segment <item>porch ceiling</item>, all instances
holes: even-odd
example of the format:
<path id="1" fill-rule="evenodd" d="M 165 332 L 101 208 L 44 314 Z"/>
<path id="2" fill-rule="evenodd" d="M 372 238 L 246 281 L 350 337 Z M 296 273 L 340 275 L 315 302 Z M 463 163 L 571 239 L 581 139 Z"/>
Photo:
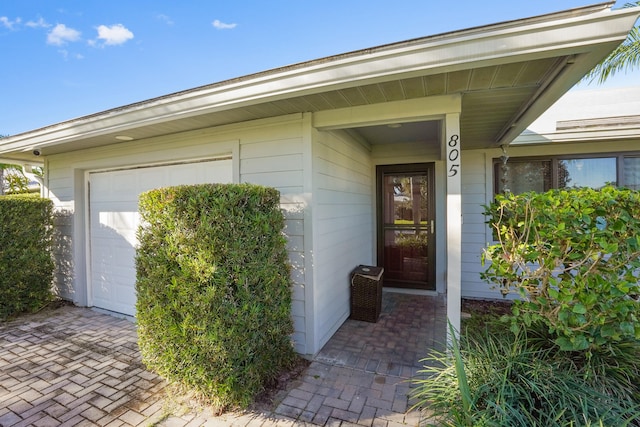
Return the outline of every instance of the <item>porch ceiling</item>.
<path id="1" fill-rule="evenodd" d="M 334 91 L 311 97 L 302 97 L 299 102 L 306 102 L 311 111 L 360 106 L 391 101 L 398 101 L 442 95 L 462 94 L 461 136 L 465 149 L 490 146 L 497 142 L 516 115 L 543 85 L 556 65 L 566 63 L 566 57 L 560 57 L 478 68 L 399 80 Z M 408 123 L 398 128 L 393 129 L 386 126 L 374 126 L 355 129 L 362 137 L 374 145 L 387 143 L 404 142 L 433 141 L 440 127 L 424 123 Z"/>

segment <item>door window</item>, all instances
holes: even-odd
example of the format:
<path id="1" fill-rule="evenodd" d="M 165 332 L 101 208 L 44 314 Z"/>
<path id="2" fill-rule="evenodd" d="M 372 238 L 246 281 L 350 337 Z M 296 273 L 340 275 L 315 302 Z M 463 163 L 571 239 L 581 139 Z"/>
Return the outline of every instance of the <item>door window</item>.
<path id="1" fill-rule="evenodd" d="M 433 227 L 432 166 L 427 164 L 394 167 L 388 166 L 378 168 L 378 175 L 380 194 L 379 232 L 378 255 L 379 264 L 385 268 L 385 285 L 389 286 L 408 287 L 424 289 L 435 289 L 431 276 L 433 272 L 433 263 L 431 259 L 433 251 Z"/>

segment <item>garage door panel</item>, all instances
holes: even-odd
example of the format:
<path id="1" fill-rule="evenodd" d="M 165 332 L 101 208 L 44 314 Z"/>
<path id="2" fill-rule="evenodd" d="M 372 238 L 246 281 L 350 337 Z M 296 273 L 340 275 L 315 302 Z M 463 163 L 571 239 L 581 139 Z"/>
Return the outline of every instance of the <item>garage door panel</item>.
<path id="1" fill-rule="evenodd" d="M 119 289 L 129 289 L 133 291 L 133 288 L 128 283 L 129 277 L 129 273 L 128 269 L 120 268 L 105 268 L 95 270 L 94 299 L 108 299 L 109 295 L 113 295 L 117 294 Z M 119 301 L 123 303 L 127 301 Z M 134 314 L 132 312 L 126 314 Z"/>
<path id="2" fill-rule="evenodd" d="M 131 307 L 131 300 L 135 300 L 135 289 L 122 283 L 114 282 L 114 276 L 106 276 L 103 280 L 96 284 L 94 291 L 93 304 L 96 307 L 102 308 L 119 313 L 135 316 L 135 306 Z"/>
<path id="3" fill-rule="evenodd" d="M 104 204 L 111 203 L 115 203 L 132 206 L 137 206 L 137 198 L 135 194 L 123 194 L 122 190 L 101 190 L 94 185 L 95 180 L 92 180 L 91 187 L 91 193 L 97 194 L 100 198 L 100 202 Z M 136 186 L 137 188 L 136 182 L 125 187 L 129 187 Z"/>
<path id="4" fill-rule="evenodd" d="M 89 282 L 90 305 L 129 315 L 135 315 L 135 249 L 137 244 L 136 233 L 139 223 L 138 198 L 141 193 L 156 188 L 179 185 L 210 183 L 232 183 L 232 160 L 203 162 L 93 173 L 90 174 L 90 269 Z"/>
<path id="5" fill-rule="evenodd" d="M 132 229 L 137 227 L 138 221 L 138 214 L 137 209 L 131 211 L 131 207 L 120 204 L 115 204 L 111 206 L 103 204 L 100 206 L 94 206 L 93 214 L 98 216 L 97 221 L 101 226 L 118 230 L 125 229 Z"/>
<path id="6" fill-rule="evenodd" d="M 97 261 L 103 262 L 107 260 L 125 261 L 129 258 L 119 259 L 118 254 L 114 251 L 125 251 L 135 246 L 137 242 L 133 242 L 133 244 L 126 239 L 112 232 L 110 235 L 95 236 L 93 237 L 92 254 Z"/>
<path id="7" fill-rule="evenodd" d="M 137 178 L 139 187 L 143 192 L 156 188 L 160 188 L 168 185 L 165 181 L 164 175 L 157 171 L 150 169 L 141 169 Z"/>
<path id="8" fill-rule="evenodd" d="M 92 228 L 92 236 L 102 239 L 111 239 L 116 245 L 118 241 L 122 240 L 130 246 L 135 246 L 137 242 L 136 237 L 136 233 L 139 221 L 137 212 L 108 212 L 102 211 L 93 213 L 98 216 L 97 220 L 98 224 Z"/>

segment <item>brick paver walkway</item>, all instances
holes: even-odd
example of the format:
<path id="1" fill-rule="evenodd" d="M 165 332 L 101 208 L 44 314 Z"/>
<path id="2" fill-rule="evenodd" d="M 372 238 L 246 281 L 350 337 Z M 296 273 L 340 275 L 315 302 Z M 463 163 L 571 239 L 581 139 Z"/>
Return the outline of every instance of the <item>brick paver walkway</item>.
<path id="1" fill-rule="evenodd" d="M 129 321 L 98 313 L 88 309 L 68 306 L 25 317 L 0 325 L 0 423 L 3 427 L 22 426 L 139 425 L 161 412 L 164 384 L 157 376 L 146 371 L 140 362 L 135 325 Z"/>
<path id="2" fill-rule="evenodd" d="M 409 378 L 420 368 L 419 360 L 426 355 L 426 349 L 444 341 L 445 306 L 442 298 L 398 294 L 384 292 L 382 315 L 377 323 L 348 320 L 340 329 L 300 377 L 291 382 L 288 388 L 279 395 L 275 407 L 263 412 L 231 413 L 216 417 L 207 411 L 173 414 L 166 400 L 165 383 L 155 375 L 145 370 L 140 361 L 135 326 L 132 322 L 82 308 L 67 306 L 0 324 L 0 427 L 27 426 L 197 426 L 278 426 L 282 425 L 375 426 L 390 427 L 419 424 L 419 413 L 408 411 Z"/>

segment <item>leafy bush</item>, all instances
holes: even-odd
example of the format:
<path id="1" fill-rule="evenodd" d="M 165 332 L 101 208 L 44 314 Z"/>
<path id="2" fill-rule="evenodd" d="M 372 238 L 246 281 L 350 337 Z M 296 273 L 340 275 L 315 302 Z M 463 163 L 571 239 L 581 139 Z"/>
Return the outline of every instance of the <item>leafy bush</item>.
<path id="1" fill-rule="evenodd" d="M 640 267 L 640 195 L 634 191 L 607 187 L 600 190 L 585 189 L 553 190 L 549 192 L 499 195 L 486 210 L 497 243 L 486 250 L 483 259 L 491 262 L 482 276 L 489 283 L 499 288 L 504 295 L 517 291 L 521 299 L 514 302 L 511 314 L 501 318 L 512 326 L 507 332 L 503 323 L 492 321 L 481 327 L 479 322 L 469 322 L 459 346 L 455 340 L 447 353 L 434 353 L 423 362 L 427 365 L 415 382 L 414 397 L 419 405 L 434 410 L 434 420 L 446 425 L 469 426 L 483 425 L 614 426 L 640 424 L 640 341 L 638 276 Z"/>
<path id="2" fill-rule="evenodd" d="M 480 328 L 470 329 L 462 335 L 460 347 L 454 339 L 446 352 L 432 351 L 429 357 L 423 360 L 424 367 L 412 381 L 414 386 L 411 396 L 415 403 L 415 408 L 422 408 L 428 417 L 425 421 L 428 425 L 449 426 L 573 426 L 621 426 L 636 422 L 640 417 L 637 401 L 606 392 L 594 378 L 585 377 L 577 366 L 572 363 L 571 354 L 539 344 L 546 341 L 533 333 L 529 335 L 523 330 L 513 333 L 505 330 L 503 324 L 496 322 Z M 605 380 L 606 376 L 599 376 L 598 380 Z"/>
<path id="3" fill-rule="evenodd" d="M 246 184 L 234 185 L 213 184 L 165 188 L 144 193 L 139 200 L 142 225 L 138 231 L 139 245 L 137 256 L 137 316 L 140 348 L 145 365 L 170 381 L 187 387 L 221 408 L 238 406 L 246 407 L 264 386 L 296 359 L 289 334 L 293 331 L 291 317 L 291 285 L 285 238 L 282 233 L 284 220 L 279 208 L 279 193 L 273 189 Z"/>
<path id="4" fill-rule="evenodd" d="M 52 282 L 54 266 L 52 255 L 52 201 L 45 199 L 28 196 L 1 196 L 0 201 L 0 320 L 24 312 L 34 311 L 42 307 L 52 299 Z"/>
<path id="5" fill-rule="evenodd" d="M 532 193 L 499 195 L 486 211 L 498 242 L 487 249 L 483 258 L 491 261 L 482 278 L 501 288 L 503 294 L 515 291 L 524 299 L 515 303 L 511 325 L 515 330 L 523 324 L 529 326 L 538 322 L 546 325 L 560 349 L 568 351 L 585 351 L 589 354 L 613 343 L 633 342 L 640 339 L 638 274 L 640 267 L 640 193 L 626 189 L 607 187 L 600 190 L 587 189 L 553 190 L 546 193 Z"/>

